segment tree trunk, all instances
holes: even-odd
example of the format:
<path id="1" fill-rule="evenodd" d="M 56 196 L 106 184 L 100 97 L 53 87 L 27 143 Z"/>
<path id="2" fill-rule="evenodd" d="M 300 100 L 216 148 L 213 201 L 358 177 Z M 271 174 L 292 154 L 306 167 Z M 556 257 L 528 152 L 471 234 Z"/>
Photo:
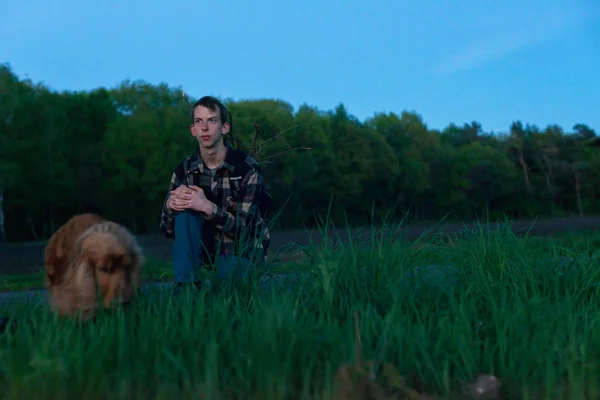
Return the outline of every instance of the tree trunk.
<path id="1" fill-rule="evenodd" d="M 546 154 L 543 154 L 543 158 L 545 163 L 545 168 L 541 168 L 545 171 L 548 187 L 552 186 L 551 185 L 551 177 L 553 173 L 552 164 Z M 546 168 L 547 170 L 547 172 L 546 173 Z"/>
<path id="2" fill-rule="evenodd" d="M 523 170 L 525 182 L 528 189 L 530 189 L 530 182 L 528 172 L 528 167 L 524 159 L 524 156 L 522 151 L 519 151 L 519 162 Z"/>
<path id="3" fill-rule="evenodd" d="M 544 168 L 543 171 L 546 181 L 547 189 L 550 190 L 552 189 L 551 176 L 551 172 L 547 172 Z M 555 213 L 554 201 L 554 197 L 548 199 L 548 202 L 551 215 L 554 215 Z"/>
<path id="4" fill-rule="evenodd" d="M 581 190 L 580 175 L 578 171 L 575 171 L 574 178 L 575 176 L 575 187 L 577 203 L 578 211 L 580 217 L 583 217 L 582 201 L 581 196 Z"/>

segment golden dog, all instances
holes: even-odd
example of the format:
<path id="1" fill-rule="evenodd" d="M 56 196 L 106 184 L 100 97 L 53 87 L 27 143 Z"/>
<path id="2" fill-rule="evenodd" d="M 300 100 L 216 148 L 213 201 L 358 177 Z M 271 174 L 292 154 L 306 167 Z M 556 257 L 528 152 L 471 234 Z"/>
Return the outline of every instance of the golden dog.
<path id="1" fill-rule="evenodd" d="M 145 257 L 134 236 L 126 229 L 120 225 L 94 214 L 82 214 L 73 217 L 57 230 L 48 242 L 45 253 L 45 263 L 46 273 L 45 282 L 48 292 L 50 307 L 61 316 L 71 316 L 81 311 L 86 318 L 94 318 L 99 300 L 104 308 L 110 308 L 120 305 L 128 304 L 134 296 L 141 283 L 141 269 L 145 261 Z"/>

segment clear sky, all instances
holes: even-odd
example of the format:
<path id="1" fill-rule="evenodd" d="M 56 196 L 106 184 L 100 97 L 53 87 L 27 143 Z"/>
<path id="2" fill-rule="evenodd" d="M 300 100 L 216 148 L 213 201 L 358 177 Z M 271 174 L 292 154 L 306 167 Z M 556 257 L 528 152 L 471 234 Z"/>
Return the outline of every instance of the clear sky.
<path id="1" fill-rule="evenodd" d="M 0 63 L 9 63 L 17 75 L 45 83 L 55 89 L 91 89 L 99 86 L 112 87 L 127 79 L 180 86 L 195 97 L 207 94 L 234 99 L 279 98 L 297 107 L 304 102 L 326 111 L 343 102 L 349 112 L 362 120 L 378 112 L 413 110 L 421 114 L 430 128 L 443 128 L 451 122 L 459 124 L 477 119 L 486 131 L 506 131 L 512 121 L 517 119 L 543 127 L 554 122 L 570 130 L 575 123 L 586 123 L 600 133 L 600 0 L 397 0 L 209 1 L 173 0 L 169 1 L 97 0 L 0 0 Z"/>

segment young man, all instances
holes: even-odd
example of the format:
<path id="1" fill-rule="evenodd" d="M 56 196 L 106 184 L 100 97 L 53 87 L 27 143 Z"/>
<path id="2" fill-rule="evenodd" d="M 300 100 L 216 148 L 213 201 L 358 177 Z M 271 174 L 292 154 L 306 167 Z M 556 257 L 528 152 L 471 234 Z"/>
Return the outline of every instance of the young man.
<path id="1" fill-rule="evenodd" d="M 193 284 L 199 289 L 201 285 L 197 272 L 203 262 L 214 263 L 219 279 L 225 278 L 234 273 L 249 273 L 252 264 L 265 261 L 270 238 L 266 217 L 270 194 L 257 162 L 241 150 L 234 148 L 224 137 L 230 132 L 231 124 L 227 118 L 229 113 L 222 103 L 212 96 L 206 96 L 195 102 L 192 112 L 191 134 L 197 139 L 200 148 L 179 163 L 173 172 L 161 216 L 160 229 L 167 238 L 174 239 L 173 254 L 176 289 L 183 284 Z"/>

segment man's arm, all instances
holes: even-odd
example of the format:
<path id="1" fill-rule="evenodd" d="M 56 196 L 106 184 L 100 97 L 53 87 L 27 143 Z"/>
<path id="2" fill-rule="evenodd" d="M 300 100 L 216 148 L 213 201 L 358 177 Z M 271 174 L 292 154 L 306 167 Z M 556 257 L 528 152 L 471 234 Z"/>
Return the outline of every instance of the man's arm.
<path id="1" fill-rule="evenodd" d="M 244 178 L 241 182 L 239 194 L 240 201 L 237 202 L 235 215 L 226 211 L 214 203 L 210 203 L 213 209 L 206 213 L 206 219 L 211 222 L 216 229 L 221 231 L 228 236 L 233 238 L 241 233 L 245 236 L 250 230 L 254 229 L 254 224 L 258 216 L 259 204 L 262 193 L 265 188 L 264 178 L 262 174 L 255 170 L 251 170 Z"/>
<path id="2" fill-rule="evenodd" d="M 174 211 L 167 207 L 167 203 L 170 196 L 170 192 L 182 184 L 181 183 L 175 171 L 172 174 L 170 182 L 168 188 L 165 200 L 164 199 L 161 215 L 160 225 L 160 229 L 163 234 L 166 238 L 170 239 L 174 238 Z"/>

